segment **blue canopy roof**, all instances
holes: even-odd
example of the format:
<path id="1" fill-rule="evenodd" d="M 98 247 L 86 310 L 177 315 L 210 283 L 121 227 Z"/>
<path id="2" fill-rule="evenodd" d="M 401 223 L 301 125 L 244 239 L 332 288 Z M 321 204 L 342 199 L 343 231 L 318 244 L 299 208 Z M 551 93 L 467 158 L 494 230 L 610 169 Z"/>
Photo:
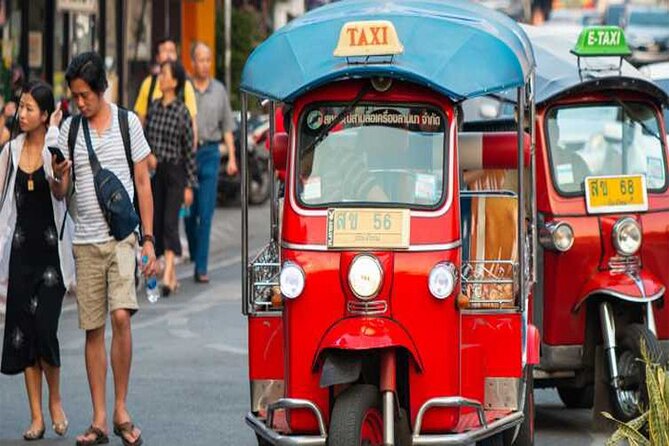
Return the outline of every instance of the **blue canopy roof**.
<path id="1" fill-rule="evenodd" d="M 577 92 L 605 90 L 606 89 L 636 91 L 648 93 L 660 102 L 667 103 L 668 98 L 666 94 L 633 66 L 628 62 L 624 60 L 620 62 L 618 58 L 605 57 L 583 58 L 579 69 L 579 58 L 570 52 L 576 43 L 578 35 L 574 34 L 557 34 L 555 30 L 529 26 L 522 26 L 531 40 L 537 61 L 535 98 L 537 105 Z M 515 96 L 509 93 L 508 99 L 515 102 Z"/>
<path id="2" fill-rule="evenodd" d="M 456 100 L 493 93 L 507 89 L 522 86 L 534 67 L 534 59 L 530 43 L 523 31 L 514 21 L 502 14 L 466 0 L 345 0 L 315 10 L 292 22 L 272 35 L 251 54 L 243 71 L 241 86 L 242 90 L 263 97 L 290 103 L 306 91 L 336 80 L 382 76 L 405 80 L 429 87 Z M 333 55 L 341 29 L 348 21 L 387 20 L 393 22 L 404 48 L 404 53 L 394 56 L 392 63 L 349 64 L 346 59 Z"/>

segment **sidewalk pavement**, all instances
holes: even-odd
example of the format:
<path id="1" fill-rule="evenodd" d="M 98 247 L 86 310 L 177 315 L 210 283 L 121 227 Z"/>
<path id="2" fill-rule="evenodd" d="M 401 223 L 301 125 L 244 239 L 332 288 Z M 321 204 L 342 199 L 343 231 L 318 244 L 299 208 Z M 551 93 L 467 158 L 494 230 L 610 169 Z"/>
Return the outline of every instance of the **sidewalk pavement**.
<path id="1" fill-rule="evenodd" d="M 235 229 L 239 227 L 239 216 L 240 212 L 239 208 L 233 207 L 220 207 L 216 209 L 213 221 L 210 242 L 210 263 L 212 263 L 221 257 L 226 250 L 237 249 L 230 246 L 230 241 L 235 235 Z M 188 244 L 185 232 L 183 220 L 180 225 L 180 234 L 183 256 L 177 260 L 178 269 L 192 268 L 192 264 L 189 260 Z M 6 303 L 6 296 L 0 296 L 0 324 L 4 322 Z M 67 294 L 65 300 L 74 299 L 73 295 Z"/>

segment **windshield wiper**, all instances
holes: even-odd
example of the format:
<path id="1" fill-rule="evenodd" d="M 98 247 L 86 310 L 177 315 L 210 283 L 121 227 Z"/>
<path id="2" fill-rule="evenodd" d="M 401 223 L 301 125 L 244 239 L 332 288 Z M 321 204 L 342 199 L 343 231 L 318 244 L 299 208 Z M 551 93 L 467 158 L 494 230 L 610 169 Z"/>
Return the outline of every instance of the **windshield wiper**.
<path id="1" fill-rule="evenodd" d="M 630 109 L 629 105 L 625 103 L 617 97 L 611 97 L 616 103 L 620 105 L 630 118 L 633 122 L 639 124 L 645 132 L 659 141 L 664 148 L 664 142 L 662 138 L 659 134 L 655 132 L 644 122 L 638 118 L 634 116 L 634 112 Z"/>
<path id="2" fill-rule="evenodd" d="M 304 153 L 308 153 L 312 151 L 336 126 L 348 116 L 362 99 L 369 90 L 370 88 L 369 84 L 365 84 L 360 90 L 354 100 L 345 107 L 334 119 L 329 125 L 324 128 L 308 146 L 304 149 Z"/>

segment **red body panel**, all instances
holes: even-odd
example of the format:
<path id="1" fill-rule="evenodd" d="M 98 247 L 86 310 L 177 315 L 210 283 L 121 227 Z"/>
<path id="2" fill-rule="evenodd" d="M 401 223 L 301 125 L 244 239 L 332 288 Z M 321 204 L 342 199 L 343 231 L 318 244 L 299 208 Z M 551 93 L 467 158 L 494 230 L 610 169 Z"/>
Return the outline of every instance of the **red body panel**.
<path id="1" fill-rule="evenodd" d="M 249 380 L 284 380 L 284 357 L 283 318 L 275 316 L 249 316 L 248 321 Z"/>
<path id="2" fill-rule="evenodd" d="M 462 392 L 464 396 L 484 402 L 485 378 L 490 377 L 498 378 L 505 377 L 521 378 L 523 374 L 522 365 L 522 346 L 521 342 L 522 318 L 520 313 L 508 314 L 462 314 L 461 321 L 462 351 Z"/>
<path id="3" fill-rule="evenodd" d="M 543 342 L 551 346 L 584 344 L 585 338 L 585 311 L 574 313 L 572 308 L 594 289 L 604 289 L 638 297 L 639 293 L 637 286 L 630 286 L 630 279 L 623 274 L 613 275 L 608 272 L 608 262 L 616 253 L 612 243 L 611 232 L 613 224 L 622 216 L 633 216 L 642 224 L 643 242 L 640 254 L 644 281 L 647 292 L 665 287 L 669 281 L 669 227 L 666 222 L 669 211 L 669 193 L 648 193 L 649 211 L 643 214 L 607 215 L 588 215 L 584 196 L 572 197 L 563 196 L 558 193 L 552 180 L 544 122 L 548 110 L 555 106 L 611 101 L 607 94 L 592 94 L 584 97 L 563 99 L 537 111 L 537 210 L 544 215 L 546 222 L 559 221 L 568 223 L 573 229 L 575 238 L 573 246 L 568 252 L 560 253 L 546 250 L 543 254 L 544 267 L 538 280 L 543 287 Z M 660 309 L 655 306 L 659 339 L 669 339 L 669 310 L 666 305 Z M 639 94 L 622 94 L 616 91 L 615 96 L 619 98 L 646 102 L 652 106 L 653 102 Z M 665 135 L 664 122 L 662 126 L 660 134 Z M 661 111 L 655 107 L 659 117 Z"/>

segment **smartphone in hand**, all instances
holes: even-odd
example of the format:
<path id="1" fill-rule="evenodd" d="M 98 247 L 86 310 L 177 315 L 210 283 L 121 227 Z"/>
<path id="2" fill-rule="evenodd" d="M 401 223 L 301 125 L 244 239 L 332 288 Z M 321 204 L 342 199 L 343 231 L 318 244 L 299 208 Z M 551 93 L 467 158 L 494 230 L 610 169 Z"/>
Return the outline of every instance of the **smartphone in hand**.
<path id="1" fill-rule="evenodd" d="M 61 163 L 66 160 L 61 150 L 57 147 L 52 146 L 48 146 L 47 148 L 52 155 L 56 156 L 56 159 L 57 163 Z"/>

